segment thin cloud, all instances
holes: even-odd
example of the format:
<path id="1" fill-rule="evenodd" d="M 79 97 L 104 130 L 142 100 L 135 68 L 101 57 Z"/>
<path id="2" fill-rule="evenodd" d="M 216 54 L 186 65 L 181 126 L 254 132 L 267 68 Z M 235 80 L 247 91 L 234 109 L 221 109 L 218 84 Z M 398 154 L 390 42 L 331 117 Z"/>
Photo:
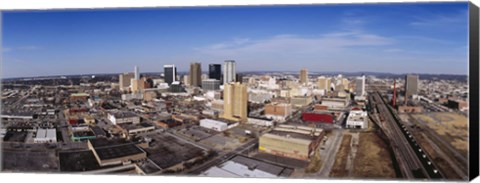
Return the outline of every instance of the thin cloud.
<path id="1" fill-rule="evenodd" d="M 10 52 L 12 49 L 8 47 L 3 47 L 2 50 L 2 52 L 7 53 L 5 52 Z"/>
<path id="2" fill-rule="evenodd" d="M 447 45 L 454 44 L 457 42 L 450 41 L 445 39 L 441 39 L 424 36 L 412 35 L 404 35 L 400 36 L 395 36 L 394 38 L 398 40 L 410 42 L 423 42 L 433 44 L 438 44 Z"/>
<path id="3" fill-rule="evenodd" d="M 384 50 L 384 52 L 391 53 L 395 53 L 405 51 L 403 49 L 393 48 L 392 49 L 388 49 Z"/>
<path id="4" fill-rule="evenodd" d="M 335 33 L 331 33 L 315 36 L 308 37 L 295 35 L 277 35 L 269 38 L 256 40 L 248 39 L 242 39 L 246 41 L 240 41 L 236 40 L 208 45 L 203 47 L 197 48 L 195 50 L 201 53 L 211 55 L 226 56 L 230 55 L 268 53 L 276 52 L 287 53 L 307 53 L 317 54 L 321 52 L 325 53 L 341 51 L 351 47 L 360 46 L 381 46 L 393 44 L 395 40 L 378 35 L 366 33 L 354 32 L 337 32 Z"/>
<path id="5" fill-rule="evenodd" d="M 419 28 L 423 28 L 442 27 L 449 27 L 453 24 L 465 24 L 467 20 L 468 16 L 468 10 L 462 10 L 455 14 L 448 15 L 444 14 L 435 14 L 434 16 L 426 17 L 416 17 L 417 20 L 414 21 L 410 23 L 411 26 Z"/>
<path id="6" fill-rule="evenodd" d="M 7 53 L 7 52 L 20 51 L 25 51 L 36 50 L 40 49 L 40 47 L 31 45 L 26 45 L 28 46 L 24 46 L 10 47 L 3 47 L 2 52 Z"/>

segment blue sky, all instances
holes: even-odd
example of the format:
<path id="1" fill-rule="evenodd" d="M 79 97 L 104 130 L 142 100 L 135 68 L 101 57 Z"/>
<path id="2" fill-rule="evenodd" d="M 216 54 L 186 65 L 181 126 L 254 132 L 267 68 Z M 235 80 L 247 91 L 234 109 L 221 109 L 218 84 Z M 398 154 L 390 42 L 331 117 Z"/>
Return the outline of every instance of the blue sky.
<path id="1" fill-rule="evenodd" d="M 115 73 L 133 71 L 134 65 L 139 65 L 141 72 L 163 72 L 163 64 L 177 64 L 179 71 L 187 71 L 190 62 L 201 62 L 203 71 L 207 70 L 208 63 L 220 63 L 230 59 L 237 60 L 237 71 L 256 71 L 260 70 L 279 71 L 295 71 L 305 67 L 312 71 L 345 71 L 349 72 L 368 71 L 400 73 L 425 73 L 468 74 L 468 4 L 464 2 L 457 3 L 439 3 L 344 5 L 227 7 L 166 8 L 73 10 L 37 11 L 8 11 L 2 13 L 2 44 L 3 50 L 2 77 L 12 77 L 100 73 Z"/>

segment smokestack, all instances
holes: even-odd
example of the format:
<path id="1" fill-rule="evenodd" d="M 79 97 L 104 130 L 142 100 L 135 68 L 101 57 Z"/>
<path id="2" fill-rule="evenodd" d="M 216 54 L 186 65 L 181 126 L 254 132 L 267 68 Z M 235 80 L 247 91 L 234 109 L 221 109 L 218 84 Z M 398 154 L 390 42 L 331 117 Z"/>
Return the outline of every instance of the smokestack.
<path id="1" fill-rule="evenodd" d="M 396 103 L 396 80 L 394 80 L 394 87 L 393 91 L 392 104 L 395 109 Z"/>
<path id="2" fill-rule="evenodd" d="M 139 70 L 138 66 L 135 66 L 134 70 L 135 74 L 135 76 L 134 76 L 136 80 L 139 80 L 140 79 Z"/>

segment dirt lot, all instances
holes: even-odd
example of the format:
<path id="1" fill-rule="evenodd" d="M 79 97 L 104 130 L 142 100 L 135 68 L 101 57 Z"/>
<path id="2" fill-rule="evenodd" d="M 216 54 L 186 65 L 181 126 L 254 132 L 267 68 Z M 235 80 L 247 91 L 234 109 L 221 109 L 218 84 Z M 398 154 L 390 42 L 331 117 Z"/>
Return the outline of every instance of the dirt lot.
<path id="1" fill-rule="evenodd" d="M 329 176 L 332 177 L 344 177 L 348 175 L 348 171 L 346 169 L 346 164 L 348 156 L 348 154 L 350 150 L 350 145 L 352 137 L 350 134 L 345 134 L 342 140 L 340 148 L 335 158 L 335 162 Z"/>
<path id="2" fill-rule="evenodd" d="M 414 133 L 414 134 L 419 144 L 425 151 L 433 161 L 438 167 L 441 172 L 445 174 L 446 178 L 451 179 L 460 179 L 461 177 L 453 171 L 451 171 L 452 168 L 448 162 L 439 155 L 437 150 L 435 150 L 432 146 L 427 140 L 425 134 L 419 133 Z"/>
<path id="3" fill-rule="evenodd" d="M 361 133 L 360 135 L 358 149 L 354 162 L 354 177 L 361 178 L 396 178 L 395 172 L 389 151 L 388 152 L 387 146 L 376 134 L 372 132 L 373 133 Z"/>
<path id="4" fill-rule="evenodd" d="M 469 154 L 468 153 L 468 119 L 464 116 L 454 113 L 433 113 L 429 114 L 420 114 L 412 115 L 415 119 L 426 124 L 429 128 L 433 130 L 446 141 L 448 142 L 460 152 L 465 155 Z"/>

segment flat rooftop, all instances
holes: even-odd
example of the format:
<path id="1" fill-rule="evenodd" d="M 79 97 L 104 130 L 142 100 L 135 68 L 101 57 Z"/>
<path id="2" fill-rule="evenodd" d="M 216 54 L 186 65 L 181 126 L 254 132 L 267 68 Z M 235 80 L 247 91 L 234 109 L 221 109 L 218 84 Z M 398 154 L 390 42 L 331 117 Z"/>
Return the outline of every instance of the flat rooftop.
<path id="1" fill-rule="evenodd" d="M 123 129 L 128 130 L 132 130 L 146 128 L 152 127 L 154 126 L 147 123 L 142 123 L 138 124 L 119 124 L 117 125 Z"/>
<path id="2" fill-rule="evenodd" d="M 273 163 L 279 165 L 283 165 L 287 167 L 301 168 L 305 168 L 309 163 L 309 162 L 301 160 L 286 157 L 278 156 L 266 153 L 258 153 L 254 155 L 253 158 L 268 162 Z"/>
<path id="3" fill-rule="evenodd" d="M 76 137 L 88 137 L 95 136 L 95 134 L 91 131 L 75 131 L 77 132 L 73 132 L 73 136 Z"/>
<path id="4" fill-rule="evenodd" d="M 121 138 L 113 139 L 99 138 L 95 138 L 97 139 L 93 139 L 89 140 L 93 147 L 96 148 L 109 146 L 118 145 L 126 144 L 127 143 L 132 143 L 127 141 L 126 140 Z"/>
<path id="5" fill-rule="evenodd" d="M 111 114 L 116 118 L 127 118 L 134 117 L 138 117 L 135 113 L 131 112 L 116 112 Z"/>
<path id="6" fill-rule="evenodd" d="M 106 136 L 106 132 L 101 128 L 97 126 L 93 126 L 92 128 L 91 126 L 91 129 L 96 136 Z"/>
<path id="7" fill-rule="evenodd" d="M 160 167 L 164 169 L 193 158 L 203 154 L 204 150 L 191 144 L 178 139 L 175 137 L 168 134 L 153 134 L 147 136 L 154 140 L 150 143 L 150 147 L 146 149 L 147 157 Z"/>
<path id="8" fill-rule="evenodd" d="M 89 94 L 85 93 L 73 93 L 69 96 L 74 97 L 86 97 L 91 96 Z"/>
<path id="9" fill-rule="evenodd" d="M 110 146 L 95 148 L 95 150 L 99 158 L 103 160 L 114 159 L 143 153 L 144 151 L 139 148 L 139 147 L 132 143 L 133 144 L 126 144 Z"/>
<path id="10" fill-rule="evenodd" d="M 247 167 L 257 169 L 277 176 L 286 177 L 290 176 L 293 172 L 293 168 L 277 165 L 264 161 L 243 156 L 238 155 L 231 159 L 231 161 L 247 166 Z"/>
<path id="11" fill-rule="evenodd" d="M 99 169 L 101 168 L 94 156 L 93 152 L 89 150 L 85 150 L 87 151 L 65 152 L 59 152 L 59 157 L 60 171 L 65 172 L 70 172 L 87 171 Z"/>
<path id="12" fill-rule="evenodd" d="M 298 133 L 293 132 L 279 131 L 275 129 L 266 134 L 271 134 L 280 136 L 290 138 L 302 139 L 307 140 L 313 140 L 317 137 L 314 136 Z"/>

